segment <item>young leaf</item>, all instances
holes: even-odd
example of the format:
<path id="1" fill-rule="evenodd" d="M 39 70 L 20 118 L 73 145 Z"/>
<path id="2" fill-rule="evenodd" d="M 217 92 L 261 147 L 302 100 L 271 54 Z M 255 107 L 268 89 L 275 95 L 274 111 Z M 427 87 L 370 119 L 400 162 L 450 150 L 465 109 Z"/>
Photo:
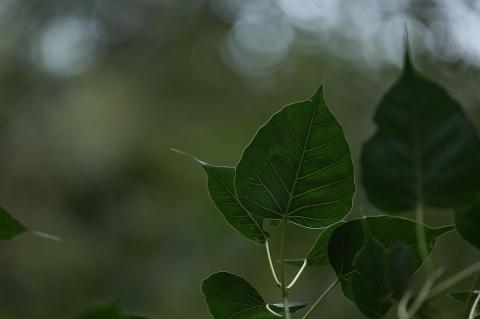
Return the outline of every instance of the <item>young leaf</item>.
<path id="1" fill-rule="evenodd" d="M 351 282 L 354 275 L 358 271 L 355 267 L 355 261 L 358 254 L 362 249 L 365 241 L 365 232 L 364 227 L 368 227 L 370 235 L 381 244 L 389 251 L 400 245 L 407 246 L 410 258 L 412 271 L 416 270 L 422 265 L 423 261 L 417 247 L 416 226 L 416 222 L 404 218 L 389 216 L 373 216 L 349 221 L 337 228 L 333 233 L 330 239 L 328 250 L 329 260 L 337 275 L 340 280 L 345 297 L 354 301 Z M 452 230 L 452 226 L 433 228 L 424 225 L 428 251 L 431 252 L 436 244 L 436 240 L 442 235 Z M 372 265 L 372 269 L 376 268 Z"/>
<path id="2" fill-rule="evenodd" d="M 6 211 L 2 208 L 0 206 L 0 240 L 8 240 L 14 237 L 19 234 L 23 233 L 27 230 L 23 225 L 14 218 Z"/>
<path id="3" fill-rule="evenodd" d="M 97 305 L 92 307 L 79 316 L 75 317 L 77 319 L 147 319 L 147 317 L 135 315 L 128 315 L 124 314 L 120 306 L 117 302 L 112 302 L 114 303 L 103 305 Z"/>
<path id="4" fill-rule="evenodd" d="M 239 200 L 249 211 L 258 216 L 273 219 L 284 219 L 302 226 L 314 228 L 324 228 L 342 220 L 350 211 L 355 190 L 353 168 L 350 151 L 341 126 L 329 110 L 325 101 L 322 88 L 309 100 L 288 105 L 272 117 L 257 133 L 245 150 L 236 170 L 235 187 Z"/>
<path id="5" fill-rule="evenodd" d="M 208 177 L 208 188 L 211 199 L 222 214 L 229 225 L 237 231 L 249 239 L 259 244 L 264 245 L 267 238 L 267 234 L 263 229 L 263 219 L 249 213 L 238 200 L 235 191 L 234 186 L 235 168 L 223 166 L 214 166 L 204 162 L 184 152 L 172 149 L 174 151 L 192 158 L 202 166 Z"/>
<path id="6" fill-rule="evenodd" d="M 371 202 L 385 211 L 394 212 L 412 209 L 420 202 L 428 206 L 441 207 L 454 207 L 471 200 L 480 190 L 480 171 L 478 167 L 480 160 L 480 142 L 476 130 L 457 102 L 451 98 L 445 89 L 421 76 L 411 63 L 407 53 L 403 74 L 383 97 L 379 105 L 374 118 L 377 125 L 376 133 L 366 142 L 361 156 L 362 178 L 367 194 Z"/>
<path id="7" fill-rule="evenodd" d="M 464 207 L 457 208 L 455 212 L 455 224 L 456 228 L 463 238 L 470 243 L 476 247 L 480 249 L 480 196 L 477 196 L 476 200 L 469 205 Z"/>
<path id="8" fill-rule="evenodd" d="M 258 292 L 244 279 L 236 275 L 226 272 L 218 272 L 208 277 L 202 284 L 202 290 L 206 298 L 210 312 L 215 319 L 272 319 L 280 317 L 274 314 L 267 309 L 267 304 Z M 290 312 L 294 312 L 304 307 L 307 304 L 301 303 L 291 304 Z M 268 307 L 275 312 L 279 311 L 283 313 L 283 304 L 273 304 Z"/>

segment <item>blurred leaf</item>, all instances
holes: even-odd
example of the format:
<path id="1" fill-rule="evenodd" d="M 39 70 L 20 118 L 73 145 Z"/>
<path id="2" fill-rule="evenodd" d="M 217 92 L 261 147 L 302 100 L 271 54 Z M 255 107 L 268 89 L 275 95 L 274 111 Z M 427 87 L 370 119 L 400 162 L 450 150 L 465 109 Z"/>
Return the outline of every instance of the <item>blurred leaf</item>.
<path id="1" fill-rule="evenodd" d="M 236 275 L 225 272 L 218 272 L 208 277 L 202 284 L 202 290 L 206 298 L 210 312 L 215 319 L 272 319 L 279 318 L 268 311 L 264 300 L 256 290 L 244 279 Z M 293 312 L 302 308 L 307 304 L 301 303 L 294 303 L 291 310 Z M 272 304 L 272 311 L 281 310 L 282 304 Z"/>
<path id="2" fill-rule="evenodd" d="M 14 218 L 6 211 L 2 208 L 0 206 L 0 240 L 8 240 L 14 237 L 19 234 L 23 233 L 27 230 L 23 225 Z"/>
<path id="3" fill-rule="evenodd" d="M 122 310 L 120 306 L 117 302 L 113 302 L 113 303 L 105 305 L 97 305 L 86 311 L 81 315 L 75 318 L 80 319 L 147 319 L 147 317 L 140 316 L 136 315 L 125 315 Z"/>
<path id="4" fill-rule="evenodd" d="M 451 98 L 445 89 L 421 76 L 414 68 L 407 54 L 403 74 L 383 97 L 375 114 L 375 121 L 378 125 L 375 134 L 366 142 L 361 156 L 362 178 L 368 197 L 372 203 L 386 211 L 394 212 L 411 209 L 419 202 L 436 207 L 453 207 L 469 201 L 480 191 L 480 142 L 476 130 L 457 102 Z"/>
<path id="5" fill-rule="evenodd" d="M 184 152 L 175 149 L 171 149 L 174 151 L 192 158 L 198 162 L 204 169 L 208 177 L 208 186 L 210 197 L 229 225 L 247 238 L 259 244 L 264 245 L 267 235 L 263 228 L 263 219 L 259 217 L 251 215 L 242 205 L 238 200 L 234 188 L 235 168 L 223 166 L 214 166 L 204 162 Z"/>
<path id="6" fill-rule="evenodd" d="M 480 196 L 477 196 L 476 200 L 469 205 L 456 209 L 455 214 L 455 224 L 456 228 L 463 238 L 470 243 L 476 247 L 480 249 Z"/>
<path id="7" fill-rule="evenodd" d="M 307 266 L 316 267 L 323 266 L 329 264 L 328 253 L 328 244 L 331 236 L 335 230 L 345 222 L 340 222 L 331 226 L 330 226 L 322 231 L 317 238 L 314 245 L 311 249 L 306 258 L 307 260 Z M 288 264 L 299 266 L 303 265 L 304 259 L 296 259 L 294 260 L 285 260 L 284 262 Z"/>
<path id="8" fill-rule="evenodd" d="M 343 293 L 347 299 L 354 300 L 351 283 L 353 277 L 358 271 L 355 267 L 355 260 L 357 256 L 362 249 L 366 238 L 364 227 L 368 227 L 370 233 L 373 239 L 377 241 L 385 247 L 389 252 L 397 246 L 402 245 L 408 248 L 408 253 L 412 271 L 416 271 L 421 265 L 423 261 L 417 249 L 416 222 L 404 218 L 389 216 L 372 216 L 348 221 L 336 229 L 333 233 L 330 240 L 328 248 L 329 260 L 337 275 L 341 282 Z M 424 225 L 428 249 L 430 253 L 436 244 L 436 240 L 442 235 L 452 230 L 452 226 L 433 228 Z M 376 267 L 372 265 L 372 272 Z"/>
<path id="9" fill-rule="evenodd" d="M 404 244 L 400 244 L 393 247 L 388 257 L 388 267 L 390 271 L 388 280 L 390 281 L 394 297 L 398 300 L 400 300 L 409 287 L 410 283 L 411 276 L 415 270 L 412 266 L 410 252 L 409 248 Z"/>
<path id="10" fill-rule="evenodd" d="M 323 228 L 342 220 L 350 211 L 355 190 L 352 159 L 342 128 L 328 108 L 321 89 L 309 100 L 288 105 L 276 114 L 260 129 L 245 150 L 236 170 L 235 187 L 239 200 L 252 214 L 271 219 L 284 219 L 302 226 L 314 228 Z"/>
<path id="11" fill-rule="evenodd" d="M 459 291 L 451 293 L 448 295 L 454 299 L 454 300 L 459 301 L 465 303 L 473 296 L 473 293 L 469 291 Z"/>
<path id="12" fill-rule="evenodd" d="M 368 235 L 365 244 L 355 261 L 354 266 L 356 272 L 353 276 L 351 281 L 354 300 L 357 306 L 368 318 L 379 319 L 383 317 L 393 303 L 393 290 L 390 280 L 389 257 L 389 251 L 380 243 Z"/>

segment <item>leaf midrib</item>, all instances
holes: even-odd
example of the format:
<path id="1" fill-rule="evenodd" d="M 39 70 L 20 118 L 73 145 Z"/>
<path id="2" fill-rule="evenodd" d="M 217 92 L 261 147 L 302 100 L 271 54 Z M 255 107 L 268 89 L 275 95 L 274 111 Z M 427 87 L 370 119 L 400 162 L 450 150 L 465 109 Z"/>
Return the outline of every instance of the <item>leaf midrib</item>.
<path id="1" fill-rule="evenodd" d="M 299 176 L 300 172 L 302 169 L 303 165 L 304 157 L 306 153 L 307 145 L 309 144 L 310 138 L 310 134 L 313 124 L 314 119 L 316 115 L 317 108 L 318 107 L 314 106 L 311 117 L 305 141 L 305 143 L 303 146 L 302 152 L 299 163 L 294 180 L 291 190 L 288 194 L 289 194 L 289 196 L 286 208 L 284 212 L 284 220 L 288 217 L 292 202 L 294 198 L 294 194 Z M 310 102 L 313 103 L 312 99 Z"/>

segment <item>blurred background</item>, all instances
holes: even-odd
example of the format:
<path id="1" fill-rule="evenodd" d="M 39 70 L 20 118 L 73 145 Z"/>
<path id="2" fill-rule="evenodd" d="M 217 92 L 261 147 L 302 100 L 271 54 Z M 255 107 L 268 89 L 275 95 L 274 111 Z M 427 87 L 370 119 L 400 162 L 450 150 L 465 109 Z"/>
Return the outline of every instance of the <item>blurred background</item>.
<path id="1" fill-rule="evenodd" d="M 380 97 L 400 73 L 407 27 L 415 64 L 425 75 L 446 87 L 479 126 L 480 120 L 480 3 L 472 0 L 125 0 L 0 0 L 0 204 L 31 229 L 62 236 L 60 244 L 27 234 L 0 244 L 0 319 L 38 319 L 67 318 L 92 303 L 107 301 L 123 293 L 126 309 L 162 318 L 210 318 L 200 291 L 200 283 L 209 273 L 225 269 L 243 276 L 253 283 L 269 302 L 279 302 L 279 294 L 270 276 L 263 248 L 249 242 L 229 228 L 208 198 L 205 173 L 192 161 L 168 150 L 176 146 L 214 164 L 235 165 L 257 128 L 284 104 L 309 97 L 323 82 L 330 107 L 344 127 L 356 164 L 363 144 L 373 130 L 372 114 Z M 438 246 L 434 256 L 436 264 L 444 263 L 449 273 L 464 267 L 480 256 L 455 234 L 450 234 Z M 333 279 L 333 272 L 329 268 L 308 270 L 292 294 L 294 301 L 313 301 Z M 319 319 L 361 318 L 355 308 L 336 290 L 317 312 Z M 302 231 L 294 226 L 289 228 L 287 257 L 301 257 L 308 251 L 318 231 Z M 369 205 L 359 182 L 352 216 L 379 214 L 379 210 Z M 446 299 L 436 304 L 448 314 L 437 318 L 458 318 L 463 307 Z M 451 212 L 430 212 L 427 221 L 432 225 L 451 224 Z"/>

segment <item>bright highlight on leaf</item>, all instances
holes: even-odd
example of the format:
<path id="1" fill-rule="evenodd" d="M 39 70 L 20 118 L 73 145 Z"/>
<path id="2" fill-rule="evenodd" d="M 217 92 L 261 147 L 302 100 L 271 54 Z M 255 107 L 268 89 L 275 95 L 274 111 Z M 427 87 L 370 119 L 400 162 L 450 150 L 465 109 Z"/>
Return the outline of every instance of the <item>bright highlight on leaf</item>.
<path id="1" fill-rule="evenodd" d="M 239 201 L 251 212 L 260 217 L 279 220 L 283 219 L 302 226 L 314 228 L 323 228 L 336 223 L 344 218 L 350 211 L 355 190 L 353 168 L 350 151 L 341 126 L 329 110 L 325 101 L 322 88 L 309 100 L 288 105 L 276 114 L 260 129 L 245 150 L 236 170 L 235 187 Z"/>
<path id="2" fill-rule="evenodd" d="M 215 319 L 272 319 L 279 318 L 283 313 L 283 304 L 272 304 L 268 305 L 257 291 L 244 279 L 236 275 L 226 272 L 219 272 L 213 274 L 204 281 L 202 285 L 202 290 L 206 298 L 210 312 Z M 305 303 L 291 303 L 289 307 L 291 312 L 297 311 L 308 305 Z"/>
<path id="3" fill-rule="evenodd" d="M 371 203 L 386 211 L 393 212 L 413 209 L 418 203 L 435 207 L 454 207 L 470 201 L 480 191 L 480 142 L 476 130 L 457 102 L 440 86 L 424 78 L 413 66 L 407 53 L 403 74 L 383 97 L 379 105 L 374 118 L 377 125 L 377 130 L 364 146 L 361 158 L 362 170 L 362 180 Z"/>

